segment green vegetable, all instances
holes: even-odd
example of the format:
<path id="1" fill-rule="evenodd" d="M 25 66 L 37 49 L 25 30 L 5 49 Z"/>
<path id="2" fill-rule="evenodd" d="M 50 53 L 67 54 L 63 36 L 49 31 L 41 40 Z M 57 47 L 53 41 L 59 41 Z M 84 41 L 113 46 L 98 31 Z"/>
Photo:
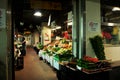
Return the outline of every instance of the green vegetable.
<path id="1" fill-rule="evenodd" d="M 39 49 L 43 49 L 44 47 L 39 41 L 38 45 Z"/>
<path id="2" fill-rule="evenodd" d="M 94 37 L 89 39 L 91 43 L 93 49 L 96 55 L 99 60 L 105 60 L 106 59 L 105 55 L 104 48 L 102 40 L 102 37 L 101 37 L 97 35 L 97 36 Z"/>

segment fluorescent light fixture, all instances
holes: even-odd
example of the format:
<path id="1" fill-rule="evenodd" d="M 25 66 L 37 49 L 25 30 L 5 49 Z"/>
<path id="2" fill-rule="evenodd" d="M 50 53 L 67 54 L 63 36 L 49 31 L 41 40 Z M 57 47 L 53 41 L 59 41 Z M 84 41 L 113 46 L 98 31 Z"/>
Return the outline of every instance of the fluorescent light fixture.
<path id="1" fill-rule="evenodd" d="M 120 11 L 120 8 L 118 7 L 113 7 L 112 11 Z"/>
<path id="2" fill-rule="evenodd" d="M 41 17 L 42 16 L 41 12 L 38 11 L 34 13 L 34 16 Z"/>
<path id="3" fill-rule="evenodd" d="M 55 29 L 50 29 L 53 30 L 57 30 Z"/>
<path id="4" fill-rule="evenodd" d="M 56 26 L 56 29 L 61 29 L 61 26 Z"/>
<path id="5" fill-rule="evenodd" d="M 114 26 L 116 24 L 114 23 L 109 23 L 106 25 L 110 26 Z"/>
<path id="6" fill-rule="evenodd" d="M 72 22 L 68 22 L 68 26 L 72 25 L 73 23 Z"/>
<path id="7" fill-rule="evenodd" d="M 49 16 L 48 22 L 48 26 L 50 26 L 51 18 L 51 13 Z"/>
<path id="8" fill-rule="evenodd" d="M 25 24 L 22 22 L 20 22 L 20 25 L 23 26 Z"/>

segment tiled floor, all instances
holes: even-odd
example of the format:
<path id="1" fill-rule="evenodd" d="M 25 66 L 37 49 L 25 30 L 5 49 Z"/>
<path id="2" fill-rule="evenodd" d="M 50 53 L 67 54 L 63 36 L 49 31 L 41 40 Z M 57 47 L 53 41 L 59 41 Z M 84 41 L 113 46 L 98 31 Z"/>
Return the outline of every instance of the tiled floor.
<path id="1" fill-rule="evenodd" d="M 20 70 L 15 71 L 15 80 L 57 80 L 56 73 L 52 68 L 41 60 L 39 60 L 39 58 L 35 52 L 32 48 L 27 48 L 27 53 L 25 57 L 24 55 L 24 68 Z"/>

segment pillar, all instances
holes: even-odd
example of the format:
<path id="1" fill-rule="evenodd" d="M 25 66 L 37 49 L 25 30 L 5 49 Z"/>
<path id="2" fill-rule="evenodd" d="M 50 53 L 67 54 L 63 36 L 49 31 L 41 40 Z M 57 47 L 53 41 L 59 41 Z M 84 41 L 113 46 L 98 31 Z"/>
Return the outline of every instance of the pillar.
<path id="1" fill-rule="evenodd" d="M 83 58 L 84 55 L 89 55 L 87 56 L 95 57 L 95 55 L 90 42 L 89 39 L 91 37 L 93 37 L 97 35 L 101 35 L 101 22 L 100 7 L 100 0 L 73 0 L 73 25 L 72 30 L 73 34 L 72 32 L 73 48 L 73 53 L 75 57 L 79 58 Z M 93 24 L 93 26 L 90 25 Z"/>
<path id="2" fill-rule="evenodd" d="M 78 58 L 82 58 L 85 52 L 85 44 L 84 46 L 85 42 L 85 38 L 86 36 L 85 29 L 86 29 L 85 26 L 85 0 L 73 0 L 73 25 L 72 30 L 73 34 L 72 32 L 73 47 L 73 52 L 74 56 Z"/>
<path id="3" fill-rule="evenodd" d="M 12 58 L 13 60 L 13 56 L 14 52 L 11 50 L 13 50 L 12 45 L 13 45 L 12 36 L 13 32 L 12 34 L 13 31 L 11 25 L 12 27 L 11 12 L 11 2 L 13 1 L 9 0 L 10 1 L 6 0 L 1 0 L 0 3 L 1 1 L 0 6 L 0 79 L 3 80 L 15 80 L 11 78 L 13 77 L 13 69 L 14 68 L 13 65 L 12 61 L 13 62 Z"/>
<path id="4" fill-rule="evenodd" d="M 86 6 L 85 5 L 86 9 L 86 31 L 85 29 L 86 33 L 86 45 L 85 43 L 86 47 L 85 50 L 86 48 L 86 55 L 88 56 L 95 57 L 95 54 L 92 48 L 91 44 L 89 40 L 90 37 L 93 37 L 97 35 L 101 35 L 101 16 L 100 12 L 101 14 L 100 9 L 100 0 L 86 0 L 86 4 L 85 2 Z"/>

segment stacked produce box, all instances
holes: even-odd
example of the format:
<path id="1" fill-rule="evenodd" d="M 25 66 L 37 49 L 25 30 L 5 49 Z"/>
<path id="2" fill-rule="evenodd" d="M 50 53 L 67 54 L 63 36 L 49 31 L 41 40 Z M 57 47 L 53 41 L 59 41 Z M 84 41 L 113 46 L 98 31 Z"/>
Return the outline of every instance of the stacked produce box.
<path id="1" fill-rule="evenodd" d="M 72 45 L 68 43 L 72 42 L 70 41 L 68 41 L 64 39 L 58 41 L 54 41 L 54 42 L 49 44 L 49 45 L 44 47 L 43 49 L 39 51 L 39 57 L 43 57 L 41 58 L 46 61 L 47 63 L 51 63 L 49 64 L 54 67 L 54 68 L 59 70 L 59 63 L 62 62 L 69 62 L 72 57 L 73 57 L 72 52 Z"/>

